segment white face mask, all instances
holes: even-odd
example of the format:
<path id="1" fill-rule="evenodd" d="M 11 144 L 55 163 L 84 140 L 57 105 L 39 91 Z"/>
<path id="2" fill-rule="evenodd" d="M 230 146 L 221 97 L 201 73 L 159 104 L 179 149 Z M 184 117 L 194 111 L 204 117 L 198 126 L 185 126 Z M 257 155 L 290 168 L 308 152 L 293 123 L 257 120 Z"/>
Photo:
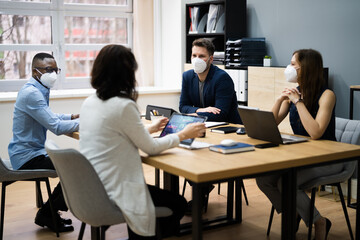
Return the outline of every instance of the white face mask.
<path id="1" fill-rule="evenodd" d="M 42 74 L 41 76 L 39 80 L 40 80 L 43 85 L 49 88 L 52 88 L 54 85 L 57 79 L 57 75 L 55 71 L 54 71 L 51 73 L 45 73 L 43 74 L 39 71 L 36 69 L 38 72 Z"/>
<path id="2" fill-rule="evenodd" d="M 193 66 L 195 74 L 196 73 L 202 73 L 206 70 L 207 66 L 207 63 L 203 60 L 200 58 L 195 58 L 191 59 L 191 62 Z"/>
<path id="3" fill-rule="evenodd" d="M 297 72 L 295 68 L 293 66 L 289 65 L 288 65 L 284 71 L 284 74 L 287 81 L 293 83 L 297 83 Z"/>

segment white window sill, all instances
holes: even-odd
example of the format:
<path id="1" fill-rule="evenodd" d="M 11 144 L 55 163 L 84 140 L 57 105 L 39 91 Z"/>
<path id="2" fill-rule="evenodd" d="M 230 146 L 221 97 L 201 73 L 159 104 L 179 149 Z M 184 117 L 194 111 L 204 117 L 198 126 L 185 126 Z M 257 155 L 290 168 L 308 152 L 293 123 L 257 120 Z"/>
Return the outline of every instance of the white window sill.
<path id="1" fill-rule="evenodd" d="M 52 90 L 50 93 L 50 98 L 52 99 L 73 98 L 85 98 L 89 96 L 94 93 L 95 93 L 95 89 L 69 89 L 67 90 Z M 164 94 L 175 93 L 179 93 L 182 91 L 178 88 L 174 89 L 155 87 L 141 87 L 138 89 L 139 95 Z M 0 92 L 0 102 L 11 102 L 15 101 L 17 96 L 17 92 Z"/>

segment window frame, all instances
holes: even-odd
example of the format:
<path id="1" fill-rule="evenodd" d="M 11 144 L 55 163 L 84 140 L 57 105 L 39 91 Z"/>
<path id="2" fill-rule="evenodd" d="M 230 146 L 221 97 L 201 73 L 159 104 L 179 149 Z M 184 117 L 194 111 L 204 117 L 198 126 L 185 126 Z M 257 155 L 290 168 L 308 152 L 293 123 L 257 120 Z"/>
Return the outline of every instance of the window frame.
<path id="1" fill-rule="evenodd" d="M 63 69 L 56 84 L 53 89 L 65 89 L 90 88 L 89 80 L 89 76 L 85 77 L 65 77 L 66 71 L 65 51 L 82 50 L 99 50 L 104 46 L 111 43 L 97 44 L 65 44 L 64 31 L 64 27 L 65 17 L 69 16 L 90 17 L 125 18 L 127 22 L 127 42 L 125 46 L 132 48 L 133 44 L 133 0 L 127 0 L 127 5 L 122 6 L 98 4 L 82 4 L 64 3 L 64 0 L 54 0 L 48 3 L 28 2 L 16 2 L 0 0 L 0 13 L 6 15 L 51 16 L 52 44 L 0 44 L 0 51 L 34 51 L 38 52 L 43 51 L 52 52 L 55 59 L 59 67 Z M 7 80 L 0 80 L 0 92 L 18 91 L 29 79 L 9 79 Z"/>

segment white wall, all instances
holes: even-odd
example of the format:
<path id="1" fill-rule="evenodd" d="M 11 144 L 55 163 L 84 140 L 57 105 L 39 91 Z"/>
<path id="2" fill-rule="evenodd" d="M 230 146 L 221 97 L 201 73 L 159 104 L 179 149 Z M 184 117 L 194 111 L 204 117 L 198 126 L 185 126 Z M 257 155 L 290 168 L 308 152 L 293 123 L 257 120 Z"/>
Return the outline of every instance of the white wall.
<path id="1" fill-rule="evenodd" d="M 360 72 L 358 57 L 360 53 L 359 43 L 360 31 L 358 24 L 360 21 L 360 1 L 356 0 L 341 1 L 335 0 L 320 0 L 316 1 L 308 0 L 297 1 L 279 0 L 270 1 L 254 0 L 247 0 L 248 37 L 266 37 L 266 41 L 268 50 L 268 55 L 272 56 L 274 66 L 286 66 L 289 62 L 293 51 L 297 49 L 306 48 L 312 48 L 320 51 L 323 57 L 324 66 L 329 68 L 329 85 L 334 90 L 337 99 L 336 106 L 336 115 L 340 117 L 348 118 L 349 114 L 349 86 L 354 85 L 358 85 L 360 82 L 359 78 Z M 360 119 L 360 94 L 355 94 L 354 113 L 354 119 Z"/>
<path id="2" fill-rule="evenodd" d="M 0 122 L 0 157 L 4 158 L 8 158 L 7 147 L 9 143 L 12 136 L 12 124 L 14 101 L 7 101 L 5 102 L 0 102 L 0 111 L 1 115 Z M 139 111 L 144 112 L 148 104 L 164 106 L 165 105 L 174 109 L 178 111 L 179 96 L 180 96 L 179 92 L 175 92 L 171 93 L 144 94 L 140 94 L 137 102 L 139 106 Z M 78 113 L 84 98 L 73 98 L 69 99 L 50 99 L 50 106 L 53 112 L 60 113 Z M 52 139 L 58 143 L 62 147 L 67 147 L 78 148 L 78 141 L 66 136 L 57 136 L 48 131 L 48 138 Z"/>
<path id="3" fill-rule="evenodd" d="M 160 11 L 161 17 L 159 18 L 160 22 L 156 23 L 155 28 L 161 29 L 161 31 L 154 31 L 162 36 L 156 36 L 161 39 L 161 47 L 157 51 L 161 51 L 160 56 L 159 63 L 154 64 L 161 64 L 159 77 L 161 77 L 161 83 L 163 87 L 168 88 L 181 88 L 181 80 L 183 68 L 183 62 L 182 55 L 183 51 L 182 46 L 183 31 L 182 30 L 183 26 L 182 19 L 182 10 L 183 6 L 180 0 L 160 0 Z"/>

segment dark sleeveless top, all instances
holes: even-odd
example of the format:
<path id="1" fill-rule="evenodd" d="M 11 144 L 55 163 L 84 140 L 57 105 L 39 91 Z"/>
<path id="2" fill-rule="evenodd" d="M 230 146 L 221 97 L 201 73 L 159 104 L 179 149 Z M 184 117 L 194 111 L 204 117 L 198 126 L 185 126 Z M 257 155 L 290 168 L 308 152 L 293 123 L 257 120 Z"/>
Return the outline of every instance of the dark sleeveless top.
<path id="1" fill-rule="evenodd" d="M 291 101 L 289 110 L 290 114 L 290 124 L 294 133 L 298 135 L 309 136 L 309 135 L 303 126 L 300 119 L 296 106 L 295 106 Z M 320 139 L 331 140 L 336 141 L 335 134 L 335 105 L 334 107 L 329 124 L 327 128 L 324 133 Z M 315 118 L 319 108 L 319 106 L 318 102 L 324 91 L 328 89 L 329 88 L 323 88 L 319 98 L 317 99 L 314 113 L 311 113 L 312 117 Z"/>

